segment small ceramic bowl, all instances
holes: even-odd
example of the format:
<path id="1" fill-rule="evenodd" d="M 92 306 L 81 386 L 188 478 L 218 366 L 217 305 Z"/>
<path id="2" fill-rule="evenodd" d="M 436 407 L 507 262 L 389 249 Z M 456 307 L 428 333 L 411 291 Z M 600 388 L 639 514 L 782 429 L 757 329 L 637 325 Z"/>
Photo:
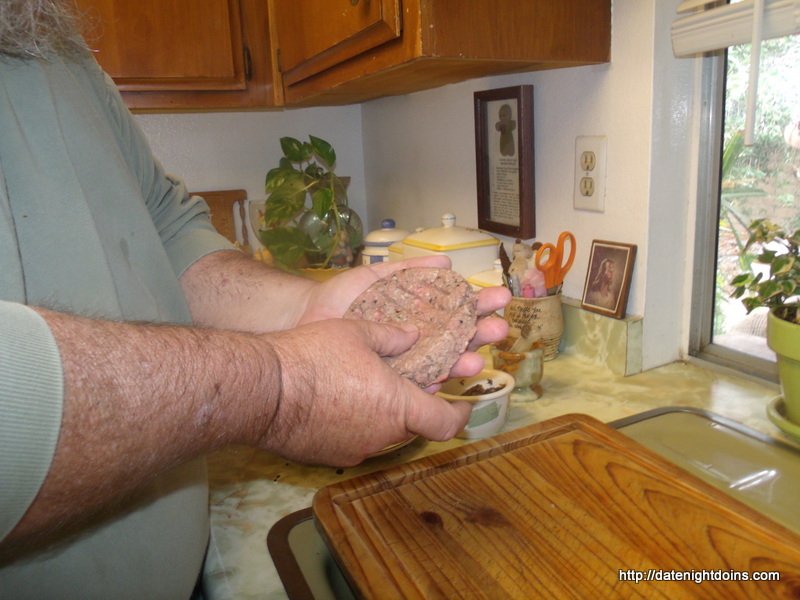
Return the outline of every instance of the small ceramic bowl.
<path id="1" fill-rule="evenodd" d="M 449 401 L 465 401 L 473 404 L 470 421 L 463 431 L 456 436 L 463 439 L 482 439 L 499 433 L 506 423 L 508 416 L 509 395 L 515 385 L 514 377 L 501 371 L 492 369 L 485 369 L 473 377 L 451 379 L 445 382 L 437 395 Z M 477 394 L 472 393 L 481 388 L 485 390 L 494 390 Z"/>

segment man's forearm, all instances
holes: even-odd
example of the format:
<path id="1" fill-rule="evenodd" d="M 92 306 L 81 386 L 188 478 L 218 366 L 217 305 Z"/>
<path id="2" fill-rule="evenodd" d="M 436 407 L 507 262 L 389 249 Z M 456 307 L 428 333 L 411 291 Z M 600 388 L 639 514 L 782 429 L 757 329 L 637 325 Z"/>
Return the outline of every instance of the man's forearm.
<path id="1" fill-rule="evenodd" d="M 192 265 L 181 277 L 181 284 L 188 302 L 194 322 L 199 325 L 241 331 L 261 332 L 278 331 L 293 327 L 305 310 L 308 292 L 317 284 L 313 281 L 291 274 L 252 259 L 237 251 L 220 251 L 205 256 Z"/>
<path id="2" fill-rule="evenodd" d="M 279 385 L 279 366 L 269 344 L 256 336 L 196 328 L 122 323 L 87 319 L 39 309 L 54 334 L 62 359 L 65 383 L 64 411 L 58 442 L 51 468 L 32 506 L 3 544 L 5 549 L 17 539 L 31 539 L 75 521 L 76 507 L 81 506 L 84 514 L 126 495 L 163 471 L 228 443 L 247 442 L 267 427 L 274 413 Z M 248 407 L 243 399 L 262 398 L 254 417 L 243 422 L 242 411 Z"/>

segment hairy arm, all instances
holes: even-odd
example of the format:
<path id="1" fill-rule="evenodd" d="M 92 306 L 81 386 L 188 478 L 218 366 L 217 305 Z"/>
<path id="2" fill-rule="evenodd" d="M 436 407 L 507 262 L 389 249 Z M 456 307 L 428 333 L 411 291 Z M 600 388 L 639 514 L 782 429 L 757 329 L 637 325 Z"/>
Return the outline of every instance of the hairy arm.
<path id="1" fill-rule="evenodd" d="M 265 378 L 277 378 L 278 362 L 269 353 L 270 347 L 257 347 L 254 340 L 233 334 L 180 327 L 140 325 L 82 318 L 36 308 L 45 319 L 57 343 L 62 362 L 64 382 L 64 407 L 57 447 L 48 475 L 33 504 L 3 545 L 26 539 L 30 542 L 70 524 L 130 492 L 158 474 L 235 438 L 240 429 L 226 424 L 233 397 L 252 395 L 257 378 L 244 376 L 245 364 Z M 235 346 L 236 352 L 229 352 L 226 361 L 220 361 L 217 355 Z M 265 406 L 275 404 L 265 387 Z M 251 368 L 256 359 L 260 370 Z M 279 388 L 272 387 L 275 397 Z"/>
<path id="2" fill-rule="evenodd" d="M 355 464 L 389 444 L 416 434 L 435 440 L 449 439 L 466 424 L 469 407 L 452 405 L 415 387 L 386 366 L 379 356 L 401 352 L 415 342 L 416 333 L 385 325 L 337 319 L 320 321 L 275 334 L 260 335 L 199 328 L 125 323 L 89 319 L 37 309 L 51 329 L 61 354 L 65 381 L 64 412 L 56 451 L 46 479 L 24 517 L 2 543 L 1 553 L 8 556 L 39 544 L 128 495 L 159 474 L 200 455 L 231 443 L 254 445 L 298 461 L 345 466 Z M 331 377 L 331 357 L 348 356 L 350 360 L 335 364 L 335 376 Z"/>
<path id="3" fill-rule="evenodd" d="M 263 332 L 284 330 L 295 326 L 304 310 L 308 295 L 317 283 L 311 280 L 289 273 L 255 260 L 237 251 L 220 251 L 206 255 L 187 269 L 180 279 L 195 325 L 242 331 Z"/>
<path id="4" fill-rule="evenodd" d="M 401 353 L 415 342 L 418 333 L 387 325 L 338 318 L 361 290 L 393 269 L 411 265 L 447 266 L 442 257 L 352 270 L 321 284 L 279 272 L 230 250 L 209 254 L 190 268 L 181 279 L 197 327 L 139 324 L 90 319 L 39 309 L 58 345 L 64 372 L 64 411 L 57 447 L 48 475 L 27 513 L 2 543 L 0 553 L 17 552 L 22 544 L 34 545 L 112 504 L 172 467 L 229 444 L 250 444 L 302 462 L 346 466 L 356 464 L 385 446 L 418 435 L 434 440 L 447 440 L 466 425 L 470 406 L 449 403 L 420 389 L 393 371 L 380 357 Z M 505 321 L 482 318 L 473 347 L 505 336 Z M 498 290 L 479 296 L 479 309 L 484 315 L 507 303 L 507 293 Z M 454 376 L 476 373 L 484 363 L 479 356 L 468 351 L 454 368 Z"/>
<path id="5" fill-rule="evenodd" d="M 444 256 L 432 256 L 400 261 L 385 262 L 347 270 L 321 284 L 265 265 L 236 251 L 222 251 L 207 255 L 190 267 L 180 279 L 195 323 L 205 326 L 257 332 L 279 331 L 315 321 L 341 317 L 355 298 L 375 281 L 398 269 L 410 267 L 450 267 L 450 260 Z M 487 343 L 501 339 L 507 334 L 507 323 L 501 319 L 483 317 L 478 324 L 478 331 L 469 348 L 474 350 Z M 505 288 L 498 287 L 481 290 L 478 295 L 478 312 L 484 316 L 491 315 L 509 302 L 511 293 Z M 469 351 L 462 358 L 453 371 L 452 376 L 472 375 L 482 368 L 483 360 Z"/>

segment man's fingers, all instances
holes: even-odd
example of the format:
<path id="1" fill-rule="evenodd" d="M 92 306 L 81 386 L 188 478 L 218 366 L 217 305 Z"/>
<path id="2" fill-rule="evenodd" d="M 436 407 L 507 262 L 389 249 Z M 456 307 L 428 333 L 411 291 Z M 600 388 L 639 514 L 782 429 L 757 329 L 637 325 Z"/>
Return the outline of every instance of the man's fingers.
<path id="1" fill-rule="evenodd" d="M 414 389 L 415 397 L 407 415 L 406 426 L 409 431 L 432 441 L 445 441 L 450 439 L 465 428 L 469 420 L 472 406 L 468 403 L 462 402 L 451 403 L 437 396 L 429 395 Z M 420 398 L 420 394 L 426 395 Z"/>
<path id="2" fill-rule="evenodd" d="M 483 346 L 504 339 L 508 334 L 509 325 L 504 319 L 493 317 L 488 317 L 479 320 L 477 324 L 477 330 L 469 344 L 468 349 L 474 351 Z"/>
<path id="3" fill-rule="evenodd" d="M 481 289 L 478 293 L 478 310 L 480 315 L 490 315 L 496 311 L 505 307 L 511 299 L 511 293 L 508 288 L 500 286 L 493 286 Z"/>
<path id="4" fill-rule="evenodd" d="M 378 278 L 382 278 L 397 270 L 403 269 L 420 267 L 451 268 L 451 259 L 445 255 L 429 255 L 431 256 L 418 257 L 395 261 L 386 261 L 372 264 L 368 267 Z"/>
<path id="5" fill-rule="evenodd" d="M 379 323 L 363 320 L 349 320 L 363 330 L 362 335 L 368 344 L 376 353 L 382 357 L 395 356 L 411 348 L 419 336 L 419 330 L 412 324 L 399 324 Z"/>
<path id="6" fill-rule="evenodd" d="M 449 378 L 469 377 L 477 374 L 486 367 L 484 358 L 479 354 L 472 352 L 462 354 L 451 369 L 449 374 Z"/>

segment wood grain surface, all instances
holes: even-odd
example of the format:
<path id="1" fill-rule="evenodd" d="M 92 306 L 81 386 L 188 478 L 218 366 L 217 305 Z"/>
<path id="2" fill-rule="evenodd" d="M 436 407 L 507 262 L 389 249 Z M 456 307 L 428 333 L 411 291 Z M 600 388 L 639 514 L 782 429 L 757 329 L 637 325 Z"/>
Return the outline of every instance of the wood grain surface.
<path id="1" fill-rule="evenodd" d="M 667 461 L 608 426 L 586 415 L 567 415 L 402 465 L 322 488 L 313 500 L 316 525 L 358 597 L 388 599 L 479 598 L 483 599 L 686 598 L 800 598 L 800 537 Z M 780 581 L 741 581 L 719 580 L 762 571 L 778 571 Z M 624 576 L 635 571 L 661 580 L 627 581 Z M 705 572 L 718 580 L 693 581 Z"/>
<path id="2" fill-rule="evenodd" d="M 213 225 L 218 232 L 234 243 L 237 241 L 234 207 L 238 201 L 240 208 L 247 198 L 247 192 L 241 188 L 234 190 L 226 190 L 191 192 L 191 194 L 203 197 L 210 209 L 210 217 Z M 241 230 L 244 241 L 248 242 L 247 230 L 245 225 Z M 246 216 L 243 211 L 240 216 L 244 224 Z"/>

